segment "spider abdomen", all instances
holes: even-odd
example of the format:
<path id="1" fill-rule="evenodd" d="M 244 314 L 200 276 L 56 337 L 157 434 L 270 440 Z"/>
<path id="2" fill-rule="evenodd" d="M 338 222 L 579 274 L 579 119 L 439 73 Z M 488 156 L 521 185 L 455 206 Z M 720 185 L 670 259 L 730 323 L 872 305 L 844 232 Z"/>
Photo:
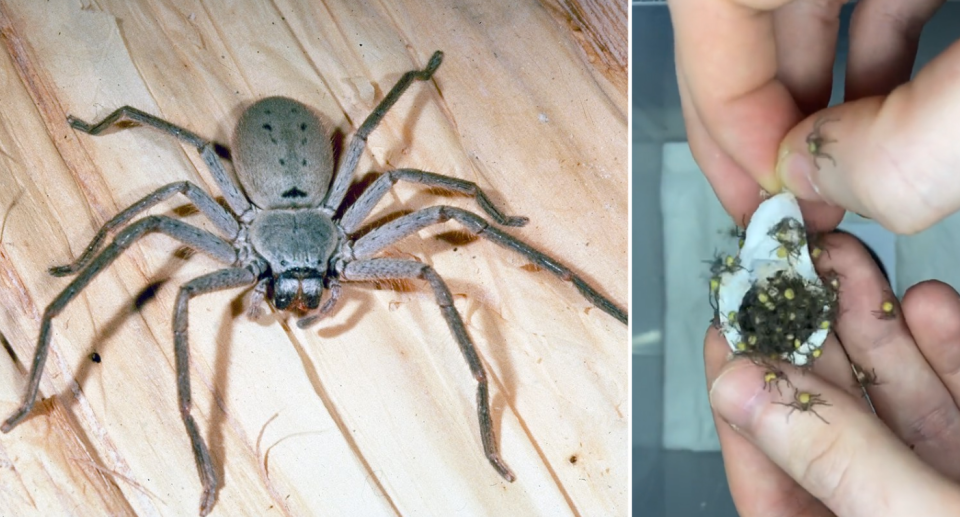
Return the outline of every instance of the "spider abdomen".
<path id="1" fill-rule="evenodd" d="M 265 209 L 311 207 L 319 206 L 326 194 L 333 172 L 333 160 L 332 149 L 328 134 L 317 115 L 306 105 L 286 97 L 270 97 L 256 102 L 245 110 L 239 121 L 233 139 L 233 150 L 238 179 L 255 205 Z"/>

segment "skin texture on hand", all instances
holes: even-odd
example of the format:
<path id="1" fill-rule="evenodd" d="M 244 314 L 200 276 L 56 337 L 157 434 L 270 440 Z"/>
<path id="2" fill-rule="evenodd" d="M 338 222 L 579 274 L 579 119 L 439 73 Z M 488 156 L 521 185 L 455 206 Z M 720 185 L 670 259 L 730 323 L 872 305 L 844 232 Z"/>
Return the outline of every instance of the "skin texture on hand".
<path id="1" fill-rule="evenodd" d="M 832 233 L 824 241 L 827 250 L 816 263 L 820 274 L 833 270 L 841 277 L 840 316 L 820 358 L 807 373 L 783 364 L 788 383 L 764 386 L 765 368 L 741 357 L 728 362 L 729 348 L 721 335 L 711 327 L 705 341 L 707 380 L 731 492 L 740 514 L 745 517 L 774 515 L 791 516 L 889 517 L 907 515 L 941 516 L 960 515 L 960 411 L 960 296 L 950 287 L 934 281 L 920 284 L 907 291 L 901 306 L 896 304 L 893 318 L 881 319 L 878 312 L 890 289 L 870 255 L 853 237 Z M 850 360 L 877 379 L 866 387 L 878 414 L 873 416 L 853 375 Z M 783 405 L 794 401 L 794 389 L 820 396 L 827 405 L 815 405 L 805 411 Z"/>
<path id="2" fill-rule="evenodd" d="M 845 80 L 845 104 L 821 112 L 829 103 L 842 0 L 671 0 L 670 6 L 675 32 L 678 82 L 689 141 L 694 155 L 728 213 L 738 222 L 747 220 L 760 202 L 760 187 L 773 194 L 785 186 L 807 202 L 801 205 L 810 228 L 817 231 L 835 228 L 846 208 L 874 218 L 889 229 L 902 233 L 918 231 L 960 207 L 960 182 L 946 181 L 960 164 L 960 147 L 948 142 L 954 132 L 948 128 L 960 114 L 960 44 L 955 44 L 909 82 L 921 29 L 944 0 L 866 0 L 856 5 L 850 27 L 850 43 Z M 808 139 L 818 121 L 837 120 L 821 127 L 830 142 L 819 150 L 834 159 L 812 156 Z M 818 187 L 814 189 L 804 180 L 809 177 Z"/>
<path id="3" fill-rule="evenodd" d="M 821 199 L 875 219 L 886 228 L 901 234 L 914 233 L 930 226 L 960 208 L 960 183 L 956 179 L 956 172 L 960 166 L 960 148 L 956 141 L 956 125 L 960 115 L 960 43 L 955 43 L 925 67 L 912 81 L 897 88 L 887 96 L 870 97 L 825 110 L 806 120 L 788 133 L 782 147 L 779 173 L 790 190 L 804 199 Z M 837 140 L 826 148 L 834 160 L 819 160 L 816 167 L 809 154 L 806 139 L 817 120 L 832 120 L 822 128 Z"/>

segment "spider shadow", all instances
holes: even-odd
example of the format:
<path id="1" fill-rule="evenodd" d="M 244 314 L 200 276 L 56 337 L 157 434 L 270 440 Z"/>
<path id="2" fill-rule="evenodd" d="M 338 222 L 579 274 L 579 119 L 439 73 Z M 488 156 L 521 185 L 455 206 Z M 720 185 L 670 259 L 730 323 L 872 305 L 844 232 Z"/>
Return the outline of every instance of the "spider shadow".
<path id="1" fill-rule="evenodd" d="M 0 330 L 0 344 L 11 360 L 16 369 L 20 372 L 21 375 L 26 376 L 28 372 L 27 367 L 20 361 L 19 357 L 4 333 Z"/>
<path id="2" fill-rule="evenodd" d="M 490 398 L 490 407 L 493 429 L 498 441 L 502 440 L 501 428 L 503 420 L 504 407 L 516 408 L 517 378 L 516 371 L 506 349 L 509 345 L 500 329 L 504 316 L 490 304 L 483 302 L 482 297 L 464 294 L 470 302 L 461 313 L 468 330 L 479 350 L 478 329 L 483 329 L 483 341 L 487 344 L 484 366 L 491 381 L 499 381 L 500 386 Z M 479 292 L 481 288 L 470 282 L 467 292 Z M 522 416 L 514 410 L 517 419 L 522 421 Z M 451 288 L 464 285 L 456 281 Z M 477 325 L 470 324 L 477 320 Z"/>
<path id="3" fill-rule="evenodd" d="M 425 97 L 432 95 L 434 90 L 431 83 L 429 88 L 418 88 L 415 95 L 411 96 L 409 111 L 402 122 L 402 129 L 400 134 L 401 142 L 408 143 L 413 146 L 415 140 L 414 136 L 415 132 L 414 129 L 418 120 L 420 120 L 421 116 L 429 102 Z M 389 164 L 389 156 L 387 156 L 387 161 Z M 435 88 L 439 91 L 439 85 Z M 438 91 L 437 95 L 441 95 Z M 435 77 L 431 82 L 435 80 Z"/>
<path id="4" fill-rule="evenodd" d="M 149 277 L 147 286 L 140 290 L 130 303 L 121 306 L 91 338 L 92 343 L 87 349 L 80 364 L 75 369 L 73 380 L 77 389 L 83 391 L 93 367 L 102 368 L 109 367 L 110 357 L 108 346 L 99 346 L 95 343 L 107 343 L 122 327 L 129 318 L 138 313 L 155 298 L 161 288 L 167 283 L 174 272 L 180 268 L 185 260 L 183 254 L 179 250 L 168 258 L 158 271 Z M 73 389 L 68 387 L 65 391 L 61 391 L 49 398 L 38 398 L 29 418 L 50 414 L 55 411 L 55 401 L 67 401 L 62 405 L 66 416 L 73 421 L 73 407 L 76 403 L 76 397 L 68 395 Z M 105 469 L 106 464 L 98 449 L 78 426 L 74 425 L 77 439 L 82 443 L 89 456 L 92 463 Z M 100 354 L 100 362 L 92 360 L 94 353 Z M 106 409 L 108 397 L 104 396 L 104 405 Z"/>
<path id="5" fill-rule="evenodd" d="M 147 285 L 136 294 L 131 303 L 126 304 L 113 314 L 92 338 L 93 343 L 86 349 L 83 360 L 76 370 L 74 380 L 82 391 L 93 368 L 108 368 L 110 361 L 109 346 L 106 346 L 122 327 L 130 317 L 140 313 L 146 305 L 155 299 L 160 290 L 183 265 L 189 257 L 181 248 L 170 256 L 158 270 L 147 278 Z M 91 359 L 96 352 L 102 360 L 98 363 Z"/>
<path id="6" fill-rule="evenodd" d="M 220 387 L 227 385 L 228 367 L 231 359 L 233 330 L 232 320 L 243 312 L 243 300 L 245 290 L 232 300 L 224 314 L 216 342 L 225 346 L 218 346 L 213 366 L 214 372 L 212 402 L 209 412 L 209 426 L 207 440 L 213 459 L 214 468 L 221 480 L 225 479 L 223 461 L 226 456 L 223 437 L 226 410 Z M 140 312 L 149 303 L 155 299 L 160 290 L 186 262 L 192 253 L 188 248 L 179 248 L 154 274 L 149 277 L 147 286 L 137 293 L 132 302 L 124 306 L 110 318 L 92 340 L 96 343 L 107 343 L 121 328 L 128 318 Z M 77 369 L 74 380 L 82 390 L 93 368 L 109 367 L 109 348 L 102 345 L 91 345 L 86 351 L 85 358 Z M 98 363 L 90 359 L 94 353 L 100 354 L 102 362 Z M 102 464 L 101 458 L 97 458 L 98 464 Z"/>
<path id="7" fill-rule="evenodd" d="M 353 329 L 360 323 L 365 315 L 373 311 L 373 294 L 364 288 L 364 283 L 356 282 L 344 283 L 344 297 L 357 303 L 344 303 L 331 313 L 320 320 L 309 330 L 322 338 L 331 338 L 341 336 Z M 344 309 L 349 309 L 349 314 L 344 318 Z"/>
<path id="8" fill-rule="evenodd" d="M 224 435 L 224 429 L 227 411 L 226 403 L 221 391 L 229 385 L 229 370 L 233 349 L 234 321 L 244 313 L 245 309 L 244 303 L 246 294 L 251 288 L 243 290 L 232 299 L 223 313 L 216 338 L 216 354 L 212 365 L 213 371 L 211 403 L 208 413 L 208 428 L 206 440 L 210 451 L 216 473 L 221 482 L 221 489 L 226 486 L 225 466 L 226 453 Z"/>

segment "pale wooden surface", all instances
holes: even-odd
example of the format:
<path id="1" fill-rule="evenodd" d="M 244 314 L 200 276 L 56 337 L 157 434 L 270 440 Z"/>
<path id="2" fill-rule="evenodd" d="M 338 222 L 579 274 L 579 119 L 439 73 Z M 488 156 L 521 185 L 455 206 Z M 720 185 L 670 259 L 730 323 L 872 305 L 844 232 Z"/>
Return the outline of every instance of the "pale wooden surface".
<path id="1" fill-rule="evenodd" d="M 243 105 L 265 95 L 288 95 L 316 107 L 348 136 L 404 70 L 422 66 L 436 48 L 447 54 L 433 82 L 416 84 L 372 136 L 360 173 L 409 165 L 478 182 L 509 213 L 532 217 L 528 227 L 510 232 L 552 253 L 622 305 L 627 301 L 627 191 L 626 2 L 456 2 L 457 7 L 425 7 L 429 2 L 181 2 L 102 0 L 36 2 L 0 0 L 0 26 L 6 51 L 0 54 L 0 284 L 0 328 L 20 363 L 0 352 L 0 411 L 6 417 L 20 402 L 43 308 L 68 282 L 44 271 L 77 255 L 103 221 L 158 186 L 185 178 L 211 190 L 214 185 L 194 150 L 141 128 L 95 138 L 72 131 L 64 121 L 67 113 L 93 120 L 124 104 L 137 106 L 221 142 L 225 142 Z M 490 375 L 494 415 L 504 458 L 519 477 L 512 485 L 501 480 L 483 457 L 475 411 L 475 384 L 424 283 L 408 291 L 351 287 L 333 316 L 305 332 L 284 321 L 249 322 L 242 314 L 241 291 L 210 295 L 192 302 L 191 334 L 194 411 L 224 482 L 213 515 L 626 515 L 629 493 L 628 328 L 586 303 L 571 286 L 484 241 L 454 245 L 434 237 L 456 228 L 450 223 L 404 240 L 392 252 L 417 256 L 447 278 Z M 60 316 L 40 393 L 46 398 L 16 430 L 0 437 L 0 514 L 7 515 L 195 515 L 201 488 L 176 402 L 170 317 L 177 284 L 216 266 L 203 256 L 174 258 L 175 243 L 153 235 L 124 255 Z M 378 207 L 377 215 L 444 202 L 475 209 L 473 202 L 400 184 Z M 130 308 L 145 284 L 170 278 L 138 313 Z M 178 198 L 153 212 L 166 213 L 186 203 Z M 88 359 L 94 350 L 103 357 L 98 365 Z"/>

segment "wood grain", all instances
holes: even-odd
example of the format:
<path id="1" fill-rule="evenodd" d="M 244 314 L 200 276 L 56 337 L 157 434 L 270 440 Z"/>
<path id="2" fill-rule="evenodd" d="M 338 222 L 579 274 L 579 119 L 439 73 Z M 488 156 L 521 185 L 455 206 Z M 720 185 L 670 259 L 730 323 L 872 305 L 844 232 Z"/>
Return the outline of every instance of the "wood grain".
<path id="1" fill-rule="evenodd" d="M 0 353 L 0 413 L 10 414 L 20 402 L 43 308 L 68 282 L 45 271 L 78 255 L 102 223 L 135 200 L 163 184 L 188 179 L 211 191 L 216 187 L 195 151 L 141 127 L 96 137 L 76 133 L 64 122 L 68 113 L 92 121 L 123 105 L 134 105 L 226 145 L 242 107 L 263 96 L 285 94 L 315 107 L 347 138 L 404 71 L 423 66 L 434 49 L 446 54 L 433 82 L 415 84 L 373 134 L 358 173 L 411 166 L 477 182 L 510 214 L 529 216 L 530 225 L 510 232 L 555 255 L 623 306 L 627 299 L 627 187 L 626 2 L 603 1 L 356 2 L 95 0 L 39 2 L 0 0 L 0 93 L 0 329 L 10 353 Z M 503 456 L 519 478 L 513 485 L 500 479 L 483 457 L 475 409 L 475 385 L 425 283 L 402 287 L 350 286 L 335 314 L 302 331 L 281 313 L 251 323 L 243 314 L 243 291 L 198 297 L 191 305 L 191 355 L 195 413 L 224 483 L 212 515 L 627 515 L 629 492 L 628 328 L 588 304 L 570 285 L 487 242 L 450 240 L 450 223 L 401 241 L 390 253 L 430 263 L 450 284 L 491 379 L 493 411 Z M 0 507 L 5 515 L 196 515 L 201 487 L 177 407 L 170 321 L 177 285 L 216 266 L 198 254 L 185 259 L 170 240 L 154 235 L 128 251 L 58 318 L 41 390 L 43 400 L 20 426 L 0 437 Z M 377 208 L 374 219 L 440 202 L 475 209 L 473 201 L 400 184 Z M 152 212 L 183 216 L 185 199 L 175 199 Z M 199 216 L 186 214 L 183 219 L 209 228 Z"/>

